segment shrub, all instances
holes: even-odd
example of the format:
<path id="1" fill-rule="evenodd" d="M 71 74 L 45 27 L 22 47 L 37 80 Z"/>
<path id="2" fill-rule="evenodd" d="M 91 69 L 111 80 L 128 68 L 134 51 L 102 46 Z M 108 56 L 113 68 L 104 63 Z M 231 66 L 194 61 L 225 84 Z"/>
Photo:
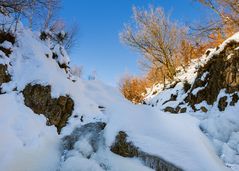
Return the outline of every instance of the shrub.
<path id="1" fill-rule="evenodd" d="M 142 102 L 144 98 L 144 94 L 146 93 L 147 81 L 146 81 L 143 79 L 131 76 L 124 76 L 121 80 L 119 85 L 121 92 L 124 96 L 125 98 L 134 103 L 137 104 Z"/>

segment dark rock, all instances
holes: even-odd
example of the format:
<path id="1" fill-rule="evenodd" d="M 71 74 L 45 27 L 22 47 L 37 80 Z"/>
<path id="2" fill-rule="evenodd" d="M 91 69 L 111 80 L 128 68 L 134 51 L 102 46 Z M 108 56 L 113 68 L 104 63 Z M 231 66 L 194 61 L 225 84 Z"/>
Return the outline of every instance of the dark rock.
<path id="1" fill-rule="evenodd" d="M 167 112 L 173 113 L 176 114 L 180 112 L 181 110 L 181 108 L 182 107 L 178 106 L 175 108 L 169 106 L 165 108 L 164 111 Z M 185 110 L 184 108 L 183 110 Z"/>
<path id="2" fill-rule="evenodd" d="M 12 33 L 3 31 L 4 30 L 0 30 L 0 44 L 4 42 L 5 41 L 11 42 L 13 45 L 15 42 L 15 37 Z"/>
<path id="3" fill-rule="evenodd" d="M 157 171 L 183 171 L 180 168 L 163 159 L 158 156 L 152 155 L 142 151 L 131 142 L 127 141 L 127 135 L 125 132 L 121 131 L 120 131 L 116 137 L 115 142 L 111 147 L 111 151 L 114 153 L 124 157 L 136 157 L 140 159 L 145 165 Z"/>
<path id="4" fill-rule="evenodd" d="M 211 52 L 210 50 L 209 50 L 207 50 L 205 54 L 206 54 L 207 57 Z"/>
<path id="5" fill-rule="evenodd" d="M 51 87 L 49 86 L 43 86 L 38 84 L 34 85 L 29 84 L 24 88 L 23 92 L 25 105 L 29 107 L 37 114 L 43 114 L 48 120 L 48 124 L 50 125 L 54 125 L 57 127 L 58 133 L 60 133 L 62 126 L 63 128 L 66 124 L 68 119 L 71 115 L 74 107 L 74 103 L 72 99 L 68 96 L 61 96 L 58 98 L 52 98 L 51 95 Z"/>
<path id="6" fill-rule="evenodd" d="M 176 109 L 175 109 L 172 107 L 169 106 L 165 108 L 164 111 L 164 112 L 177 113 Z"/>
<path id="7" fill-rule="evenodd" d="M 188 81 L 185 81 L 183 84 L 183 88 L 185 93 L 189 91 L 191 87 L 191 85 L 192 84 L 188 83 Z"/>
<path id="8" fill-rule="evenodd" d="M 68 68 L 70 67 L 66 64 L 65 63 L 61 64 L 58 62 L 59 67 L 63 69 L 67 72 L 67 68 Z"/>
<path id="9" fill-rule="evenodd" d="M 2 83 L 6 83 L 10 81 L 11 81 L 11 76 L 8 74 L 7 67 L 6 65 L 0 64 L 0 86 Z"/>
<path id="10" fill-rule="evenodd" d="M 9 48 L 5 48 L 1 46 L 0 45 L 0 49 L 4 54 L 5 52 L 5 54 L 8 58 L 9 56 L 12 52 L 13 51 Z"/>
<path id="11" fill-rule="evenodd" d="M 100 105 L 100 106 L 97 107 L 99 108 L 101 112 L 105 112 L 106 110 L 106 108 L 105 107 Z"/>
<path id="12" fill-rule="evenodd" d="M 224 111 L 228 104 L 227 100 L 227 96 L 222 97 L 220 98 L 218 103 L 218 107 L 220 111 Z"/>
<path id="13" fill-rule="evenodd" d="M 239 97 L 237 93 L 234 93 L 232 96 L 232 101 L 230 102 L 230 106 L 235 106 L 236 102 L 237 103 L 239 99 Z"/>
<path id="14" fill-rule="evenodd" d="M 58 55 L 57 54 L 53 52 L 52 54 L 52 58 L 55 59 L 59 58 L 58 57 Z"/>
<path id="15" fill-rule="evenodd" d="M 170 99 L 165 101 L 162 105 L 163 105 L 171 101 L 176 101 L 177 99 L 177 95 L 178 97 L 177 93 L 175 96 L 175 94 L 171 94 Z"/>
<path id="16" fill-rule="evenodd" d="M 124 157 L 134 157 L 139 155 L 138 151 L 138 147 L 137 149 L 131 142 L 128 142 L 126 141 L 127 135 L 125 132 L 121 131 L 120 131 L 116 137 L 115 143 L 112 147 L 111 145 L 111 151 L 114 153 Z"/>
<path id="17" fill-rule="evenodd" d="M 85 121 L 83 120 L 83 116 L 81 116 L 80 119 L 81 122 Z"/>
<path id="18" fill-rule="evenodd" d="M 143 99 L 142 104 L 147 105 L 147 104 Z"/>
<path id="19" fill-rule="evenodd" d="M 179 112 L 181 109 L 180 105 L 179 107 L 178 105 L 175 109 L 176 113 L 180 113 Z"/>
<path id="20" fill-rule="evenodd" d="M 158 91 L 155 91 L 151 94 L 154 95 L 158 93 Z"/>
<path id="21" fill-rule="evenodd" d="M 205 113 L 208 112 L 207 108 L 203 106 L 200 108 L 201 111 Z"/>
<path id="22" fill-rule="evenodd" d="M 182 108 L 181 107 L 180 113 L 186 113 L 187 109 L 186 107 Z"/>
<path id="23" fill-rule="evenodd" d="M 98 106 L 99 109 L 105 109 L 105 107 L 103 106 Z"/>

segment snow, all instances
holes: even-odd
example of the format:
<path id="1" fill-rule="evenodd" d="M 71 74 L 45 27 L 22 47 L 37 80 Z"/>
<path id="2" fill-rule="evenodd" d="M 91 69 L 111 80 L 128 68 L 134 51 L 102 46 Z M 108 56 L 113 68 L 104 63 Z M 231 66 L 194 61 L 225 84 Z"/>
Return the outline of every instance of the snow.
<path id="1" fill-rule="evenodd" d="M 84 157 L 75 156 L 73 157 L 71 157 L 66 160 L 63 164 L 62 169 L 61 167 L 61 171 L 103 171 L 99 165 L 95 162 L 91 160 L 83 158 Z"/>
<path id="2" fill-rule="evenodd" d="M 208 114 L 208 117 L 201 121 L 200 126 L 203 131 L 209 136 L 212 141 L 214 145 L 214 147 L 217 152 L 217 153 L 227 165 L 230 165 L 238 168 L 239 166 L 239 151 L 238 147 L 239 139 L 239 119 L 237 115 L 239 110 L 239 106 L 235 106 L 231 106 L 227 107 L 225 111 L 221 112 L 218 112 L 217 106 L 212 107 Z M 225 95 L 225 91 L 223 89 L 219 95 L 218 99 L 221 97 Z"/>
<path id="3" fill-rule="evenodd" d="M 92 147 L 87 140 L 88 139 L 85 139 L 81 140 L 77 142 L 76 143 L 74 146 L 74 148 L 75 150 L 80 152 L 83 156 L 87 158 L 88 157 L 93 153 L 93 151 Z"/>
<path id="4" fill-rule="evenodd" d="M 0 150 L 1 157 L 0 160 L 0 171 L 40 171 L 44 170 L 47 171 L 51 171 L 55 169 L 59 161 L 60 155 L 58 147 L 59 147 L 59 139 L 56 132 L 56 128 L 52 127 L 45 127 L 46 120 L 43 116 L 39 116 L 35 114 L 28 108 L 22 103 L 22 99 L 15 95 L 15 92 L 10 94 L 2 95 L 0 97 L 0 104 L 1 108 L 0 115 L 0 129 L 1 133 Z"/>
<path id="5" fill-rule="evenodd" d="M 238 168 L 237 163 L 238 145 L 234 145 L 238 142 L 238 117 L 236 118 L 234 113 L 238 111 L 238 107 L 234 108 L 228 108 L 226 113 L 221 115 L 213 114 L 213 110 L 206 120 L 201 120 L 189 114 L 185 114 L 175 115 L 162 112 L 162 102 L 169 99 L 171 94 L 178 94 L 178 100 L 183 99 L 186 93 L 182 91 L 183 83 L 179 83 L 173 90 L 167 90 L 161 91 L 163 86 L 157 85 L 154 90 L 161 88 L 155 98 L 161 99 L 157 107 L 153 108 L 145 105 L 135 105 L 125 100 L 118 90 L 104 84 L 97 80 L 83 80 L 78 77 L 74 77 L 74 83 L 72 80 L 73 76 L 66 70 L 59 67 L 58 63 L 63 64 L 69 64 L 69 58 L 64 49 L 58 45 L 53 45 L 47 41 L 41 41 L 37 34 L 33 33 L 29 30 L 23 28 L 20 24 L 16 33 L 17 42 L 13 45 L 11 54 L 8 59 L 5 55 L 1 62 L 5 62 L 8 66 L 9 73 L 12 77 L 12 81 L 1 85 L 2 91 L 7 93 L 4 95 L 0 95 L 0 128 L 1 132 L 0 151 L 1 156 L 0 163 L 0 168 L 4 171 L 10 171 L 14 170 L 21 171 L 53 171 L 57 170 L 64 171 L 100 171 L 104 170 L 115 171 L 135 170 L 140 171 L 149 171 L 151 169 L 143 165 L 142 162 L 135 158 L 126 158 L 113 154 L 109 149 L 119 131 L 124 131 L 129 135 L 128 140 L 131 141 L 144 152 L 155 155 L 187 171 L 210 171 L 215 170 L 220 171 L 229 170 L 223 163 L 217 155 L 219 153 L 225 157 L 220 157 L 233 168 Z M 28 83 L 34 84 L 51 85 L 52 91 L 52 97 L 58 97 L 61 95 L 69 95 L 74 101 L 74 111 L 68 122 L 67 126 L 63 129 L 60 135 L 57 135 L 55 127 L 46 126 L 46 120 L 43 115 L 35 115 L 32 110 L 24 105 L 24 101 L 21 92 Z M 73 150 L 69 152 L 66 160 L 62 160 L 60 145 L 61 138 L 70 134 L 76 128 L 88 123 L 97 121 L 106 122 L 107 124 L 104 131 L 105 145 L 94 154 L 88 140 L 82 139 L 76 143 Z M 187 80 L 190 84 L 194 81 L 196 74 L 197 68 L 209 59 L 205 56 L 197 60 L 193 61 L 186 71 L 181 72 L 178 77 L 179 80 Z M 207 135 L 211 135 L 219 148 L 216 149 L 205 134 L 199 128 L 203 128 Z M 56 60 L 52 58 L 53 53 L 57 53 L 58 57 Z M 179 101 L 171 102 L 176 106 Z M 103 106 L 105 110 L 101 110 L 99 106 Z M 17 91 L 11 91 L 17 86 Z M 75 115 L 80 116 L 75 119 Z"/>
<path id="6" fill-rule="evenodd" d="M 12 47 L 12 43 L 7 41 L 4 41 L 1 45 L 1 47 L 8 49 Z"/>
<path id="7" fill-rule="evenodd" d="M 124 171 L 128 170 L 133 171 L 154 171 L 148 167 L 144 166 L 140 161 L 134 158 L 131 159 L 122 157 L 111 152 L 107 150 L 103 149 L 102 149 L 98 151 L 92 158 L 105 166 L 106 170 L 113 171 Z"/>

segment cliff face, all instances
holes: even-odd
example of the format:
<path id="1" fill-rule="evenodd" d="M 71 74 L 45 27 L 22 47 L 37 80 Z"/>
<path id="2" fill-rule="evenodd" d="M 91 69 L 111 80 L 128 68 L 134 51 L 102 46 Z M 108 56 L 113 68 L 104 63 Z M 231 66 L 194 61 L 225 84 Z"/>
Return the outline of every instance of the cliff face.
<path id="1" fill-rule="evenodd" d="M 220 91 L 224 89 L 227 94 L 231 94 L 233 98 L 227 100 L 226 96 L 220 98 L 218 104 L 217 104 L 220 111 L 224 111 L 229 104 L 234 106 L 238 99 L 237 93 L 239 90 L 239 43 L 233 40 L 226 44 L 222 51 L 218 53 L 213 54 L 210 60 L 203 66 L 198 69 L 197 75 L 188 95 L 185 100 L 194 110 L 198 110 L 195 105 L 200 103 L 206 101 L 208 105 L 213 105 L 216 101 Z M 198 91 L 195 93 L 193 92 Z"/>

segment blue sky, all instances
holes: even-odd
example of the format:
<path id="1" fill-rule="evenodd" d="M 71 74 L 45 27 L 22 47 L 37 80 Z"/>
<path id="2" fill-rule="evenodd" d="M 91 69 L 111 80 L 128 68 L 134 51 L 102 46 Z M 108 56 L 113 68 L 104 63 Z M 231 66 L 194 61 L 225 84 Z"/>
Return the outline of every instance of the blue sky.
<path id="1" fill-rule="evenodd" d="M 119 38 L 119 34 L 123 29 L 123 24 L 131 21 L 132 11 L 132 6 L 147 8 L 150 4 L 163 7 L 167 11 L 171 11 L 171 19 L 184 23 L 188 23 L 203 19 L 201 6 L 192 0 L 62 0 L 62 10 L 61 8 L 59 15 L 67 24 L 78 23 L 79 25 L 78 46 L 74 48 L 70 55 L 71 57 L 72 63 L 83 67 L 83 74 L 85 77 L 95 70 L 97 73 L 97 78 L 111 85 L 117 85 L 118 80 L 123 74 L 128 73 L 136 75 L 142 74 L 137 62 L 140 57 L 140 55 L 133 51 L 128 47 L 120 42 Z"/>

